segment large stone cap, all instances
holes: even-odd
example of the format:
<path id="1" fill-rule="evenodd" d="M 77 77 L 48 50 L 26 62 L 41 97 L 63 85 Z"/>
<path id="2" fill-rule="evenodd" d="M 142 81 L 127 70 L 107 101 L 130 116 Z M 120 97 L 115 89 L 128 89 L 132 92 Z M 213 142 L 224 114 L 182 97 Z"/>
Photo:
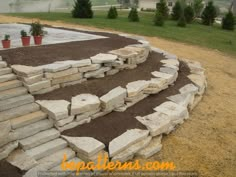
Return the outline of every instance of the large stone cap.
<path id="1" fill-rule="evenodd" d="M 64 138 L 75 151 L 84 155 L 88 157 L 90 157 L 96 154 L 105 148 L 105 145 L 101 142 L 91 137 L 76 137 L 62 136 L 62 138 Z"/>
<path id="2" fill-rule="evenodd" d="M 92 63 L 98 64 L 103 63 L 110 63 L 115 61 L 118 57 L 115 55 L 109 54 L 105 54 L 101 53 L 97 55 L 96 55 L 92 57 L 91 56 Z"/>
<path id="3" fill-rule="evenodd" d="M 25 77 L 29 77 L 41 74 L 43 73 L 43 70 L 41 68 L 29 66 L 21 65 L 13 65 L 11 66 L 13 70 L 17 75 Z"/>

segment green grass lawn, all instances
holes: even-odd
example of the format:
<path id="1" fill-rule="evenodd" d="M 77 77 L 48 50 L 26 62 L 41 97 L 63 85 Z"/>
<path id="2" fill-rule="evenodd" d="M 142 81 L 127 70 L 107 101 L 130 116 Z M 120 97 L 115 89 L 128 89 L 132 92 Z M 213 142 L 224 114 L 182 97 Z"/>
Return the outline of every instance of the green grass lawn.
<path id="1" fill-rule="evenodd" d="M 67 23 L 71 23 L 75 24 L 92 26 L 105 29 L 112 29 L 124 32 L 147 36 L 155 36 L 173 40 L 182 42 L 201 46 L 219 50 L 228 54 L 236 56 L 236 32 L 222 30 L 218 24 L 212 27 L 201 25 L 197 23 L 190 24 L 185 28 L 181 28 L 176 26 L 176 22 L 170 20 L 166 22 L 164 27 L 157 27 L 153 25 L 153 18 L 154 14 L 149 12 L 141 12 L 140 17 L 141 21 L 137 23 L 138 22 L 129 22 L 127 18 L 129 12 L 122 11 L 118 11 L 119 15 L 119 19 L 111 20 L 106 18 L 107 12 L 101 11 L 95 11 L 95 17 L 92 19 L 76 19 L 72 18 L 70 13 L 17 13 L 9 14 L 7 15 L 16 16 L 30 18 L 38 18 L 44 20 L 54 21 L 59 20 Z"/>

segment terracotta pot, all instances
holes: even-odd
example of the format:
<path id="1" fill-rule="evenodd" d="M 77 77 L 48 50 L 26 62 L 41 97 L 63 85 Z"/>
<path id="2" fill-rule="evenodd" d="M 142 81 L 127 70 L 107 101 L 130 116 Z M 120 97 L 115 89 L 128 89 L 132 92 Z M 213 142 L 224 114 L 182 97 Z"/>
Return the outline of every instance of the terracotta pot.
<path id="1" fill-rule="evenodd" d="M 2 44 L 3 48 L 10 48 L 11 42 L 11 40 L 2 40 Z"/>
<path id="2" fill-rule="evenodd" d="M 34 41 L 35 45 L 41 45 L 42 43 L 42 37 L 44 36 L 34 36 Z"/>
<path id="3" fill-rule="evenodd" d="M 27 37 L 21 37 L 23 47 L 24 46 L 29 46 L 30 44 L 30 36 L 25 36 Z"/>

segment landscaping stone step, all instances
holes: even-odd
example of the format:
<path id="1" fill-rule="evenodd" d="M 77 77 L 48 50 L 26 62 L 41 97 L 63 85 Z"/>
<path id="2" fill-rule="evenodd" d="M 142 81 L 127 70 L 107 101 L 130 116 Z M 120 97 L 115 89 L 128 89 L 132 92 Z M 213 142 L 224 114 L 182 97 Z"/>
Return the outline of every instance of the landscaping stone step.
<path id="1" fill-rule="evenodd" d="M 44 73 L 43 72 L 43 70 L 37 67 L 28 66 L 20 65 L 13 65 L 11 66 L 13 70 L 18 76 L 25 77 L 30 77 Z"/>
<path id="2" fill-rule="evenodd" d="M 10 90 L 5 90 L 0 92 L 0 101 L 3 100 L 18 96 L 27 94 L 27 89 L 24 87 L 16 87 L 18 88 L 8 89 Z"/>
<path id="3" fill-rule="evenodd" d="M 25 151 L 26 153 L 27 154 L 31 156 L 32 157 L 37 160 L 49 155 L 56 151 L 60 150 L 66 147 L 67 146 L 67 142 L 64 140 L 60 138 L 53 140 L 41 145 Z"/>
<path id="4" fill-rule="evenodd" d="M 58 63 L 67 64 L 72 65 L 70 66 L 74 68 L 87 66 L 91 65 L 91 60 L 89 59 L 85 59 L 81 60 L 73 60 L 59 61 L 54 63 Z"/>
<path id="5" fill-rule="evenodd" d="M 4 158 L 8 157 L 8 156 L 12 151 L 18 147 L 18 141 L 13 141 L 15 142 L 11 142 L 0 148 L 0 160 L 4 159 Z"/>
<path id="6" fill-rule="evenodd" d="M 19 140 L 29 137 L 38 133 L 45 130 L 49 129 L 53 127 L 53 122 L 47 119 L 43 120 L 41 120 L 37 122 L 31 124 L 14 130 L 13 133 L 15 138 Z"/>
<path id="7" fill-rule="evenodd" d="M 38 160 L 39 165 L 43 167 L 48 170 L 57 166 L 61 164 L 65 154 L 68 160 L 69 159 L 70 159 L 75 157 L 75 153 L 71 148 L 67 147 L 58 151 L 54 152 L 51 154 L 45 157 Z"/>
<path id="8" fill-rule="evenodd" d="M 32 95 L 26 94 L 28 95 L 24 95 L 12 98 L 6 100 L 0 101 L 0 111 L 3 111 L 17 107 L 27 104 L 34 102 L 34 97 Z"/>
<path id="9" fill-rule="evenodd" d="M 31 103 L 29 104 L 23 105 L 16 108 L 11 109 L 4 111 L 0 112 L 0 122 L 6 120 L 7 120 L 18 117 L 34 112 L 38 111 L 40 108 L 41 107 L 37 104 L 35 103 Z"/>
<path id="10" fill-rule="evenodd" d="M 0 68 L 3 68 L 7 67 L 7 63 L 4 61 L 0 61 Z"/>
<path id="11" fill-rule="evenodd" d="M 35 147 L 50 141 L 59 137 L 60 136 L 60 132 L 53 128 L 52 129 L 46 130 L 38 133 L 34 135 L 27 138 L 23 139 L 19 141 L 21 147 L 25 150 L 27 150 Z"/>
<path id="12" fill-rule="evenodd" d="M 1 83 L 0 84 L 0 91 L 2 91 L 14 88 L 22 86 L 23 84 L 21 81 L 17 80 L 11 80 L 13 81 L 9 81 Z"/>
<path id="13" fill-rule="evenodd" d="M 0 76 L 3 75 L 9 74 L 12 73 L 12 69 L 7 67 L 8 68 L 0 68 Z"/>
<path id="14" fill-rule="evenodd" d="M 36 111 L 38 112 L 35 112 L 19 117 L 12 119 L 11 120 L 11 125 L 13 129 L 19 128 L 30 124 L 41 120 L 47 118 L 47 114 L 41 111 Z"/>
<path id="15" fill-rule="evenodd" d="M 14 74 L 8 74 L 0 76 L 0 83 L 6 82 L 9 81 L 17 79 L 17 76 Z"/>
<path id="16" fill-rule="evenodd" d="M 51 81 L 49 80 L 45 80 L 41 81 L 31 85 L 24 84 L 24 85 L 29 91 L 29 92 L 33 93 L 31 92 L 36 92 L 41 90 L 42 89 L 49 88 L 51 85 Z"/>
<path id="17" fill-rule="evenodd" d="M 149 132 L 148 130 L 134 129 L 130 129 L 132 130 L 127 130 L 126 132 L 114 139 L 109 143 L 109 151 L 110 157 L 113 157 L 121 152 L 135 143 L 144 139 L 148 137 Z"/>

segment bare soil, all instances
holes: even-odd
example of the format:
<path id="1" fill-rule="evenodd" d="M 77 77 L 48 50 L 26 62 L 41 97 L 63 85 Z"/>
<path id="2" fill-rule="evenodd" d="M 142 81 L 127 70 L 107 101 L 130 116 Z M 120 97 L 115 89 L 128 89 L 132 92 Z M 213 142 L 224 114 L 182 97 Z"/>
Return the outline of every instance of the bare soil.
<path id="1" fill-rule="evenodd" d="M 143 159 L 142 162 L 159 160 L 160 161 L 173 161 L 176 166 L 176 170 L 182 171 L 185 170 L 190 171 L 195 170 L 199 172 L 200 176 L 205 177 L 235 177 L 236 173 L 236 118 L 236 62 L 236 57 L 225 54 L 218 51 L 191 45 L 154 37 L 146 37 L 146 39 L 150 41 L 152 45 L 163 49 L 169 52 L 174 53 L 180 57 L 195 60 L 201 62 L 206 71 L 208 82 L 208 88 L 203 99 L 197 107 L 192 112 L 189 120 L 188 120 L 171 134 L 164 138 L 162 142 L 163 146 L 162 150 L 157 154 L 147 160 Z M 87 30 L 100 30 L 95 28 L 70 24 L 66 24 L 59 21 L 52 22 L 48 21 L 40 21 L 43 23 L 51 25 L 68 27 L 69 28 L 79 28 Z M 0 15 L 0 22 L 5 23 L 16 22 L 25 23 L 29 23 L 33 20 Z"/>

